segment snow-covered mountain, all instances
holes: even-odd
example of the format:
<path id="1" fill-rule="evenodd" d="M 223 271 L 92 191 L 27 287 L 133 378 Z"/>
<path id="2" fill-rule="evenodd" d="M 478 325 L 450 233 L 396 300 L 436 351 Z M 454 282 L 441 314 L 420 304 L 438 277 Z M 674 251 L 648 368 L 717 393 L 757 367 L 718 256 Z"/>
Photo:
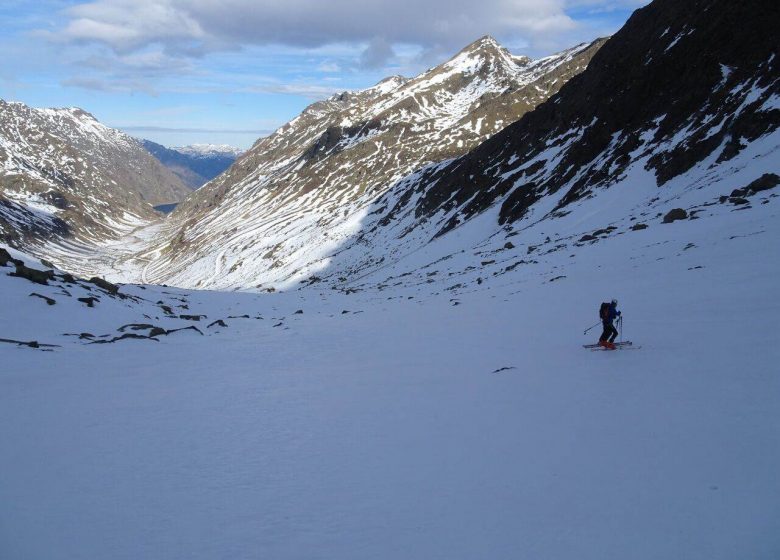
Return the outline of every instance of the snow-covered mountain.
<path id="1" fill-rule="evenodd" d="M 778 182 L 778 59 L 761 1 L 731 6 L 719 0 L 682 3 L 660 0 L 636 12 L 623 29 L 600 48 L 583 46 L 546 61 L 519 63 L 489 38 L 476 42 L 450 61 L 413 80 L 391 79 L 363 92 L 338 96 L 308 108 L 301 116 L 255 146 L 240 162 L 175 212 L 162 238 L 140 258 L 147 279 L 190 287 L 279 289 L 324 280 L 346 290 L 366 278 L 383 285 L 402 273 L 424 282 L 423 264 L 415 256 L 426 253 L 433 261 L 463 250 L 501 258 L 476 257 L 460 271 L 466 284 L 529 260 L 531 252 L 567 250 L 612 236 L 662 224 L 670 210 L 695 219 L 707 217 L 721 200 L 748 210 L 750 199 L 731 193 L 756 194 Z M 578 73 L 590 56 L 594 55 L 586 70 L 568 81 L 557 94 L 529 113 L 527 91 L 539 92 L 539 82 L 562 86 L 554 72 Z M 480 114 L 502 115 L 498 108 L 516 110 L 523 118 L 507 127 L 501 117 L 490 120 Z M 539 240 L 529 232 L 537 230 L 548 232 Z M 599 223 L 591 227 L 592 218 L 598 209 Z M 477 230 L 464 225 L 477 219 Z"/>
<path id="2" fill-rule="evenodd" d="M 299 268 L 308 266 L 296 257 L 297 248 L 334 250 L 373 202 L 401 179 L 428 165 L 463 154 L 551 96 L 570 78 L 583 70 L 604 40 L 588 43 L 538 61 L 515 57 L 487 36 L 468 46 L 449 61 L 413 79 L 391 77 L 366 90 L 339 94 L 313 105 L 274 134 L 257 142 L 236 164 L 177 208 L 153 248 L 161 258 L 145 267 L 151 250 L 145 250 L 141 259 L 147 279 L 203 287 L 255 287 L 259 284 L 278 284 L 300 275 Z"/>
<path id="3" fill-rule="evenodd" d="M 477 125 L 480 102 L 511 110 L 513 98 L 498 87 L 466 109 L 469 96 L 431 83 L 486 83 L 476 70 L 459 77 L 450 68 L 481 69 L 469 52 L 413 81 L 393 78 L 365 92 L 346 94 L 316 105 L 256 147 L 169 218 L 81 256 L 50 247 L 53 258 L 116 278 L 170 280 L 186 286 L 287 289 L 281 293 L 194 290 L 156 285 L 121 285 L 67 273 L 24 253 L 0 246 L 0 446 L 8 456 L 0 478 L 0 544 L 9 558 L 172 558 L 502 559 L 609 560 L 776 558 L 780 549 L 780 395 L 777 278 L 780 273 L 780 95 L 776 39 L 777 3 L 766 0 L 656 0 L 631 18 L 556 95 L 503 130 Z M 635 344 L 620 351 L 583 348 L 599 335 L 598 303 L 619 298 L 621 335 Z M 491 48 L 481 62 L 496 70 L 535 66 Z M 400 128 L 374 113 L 386 101 Z"/>
<path id="4" fill-rule="evenodd" d="M 179 179 L 149 154 L 136 140 L 117 130 L 107 127 L 81 109 L 35 109 L 22 104 L 0 100 L 0 239 L 44 255 L 48 251 L 32 248 L 43 243 L 59 242 L 93 244 L 116 238 L 124 232 L 157 218 L 151 206 L 178 201 L 189 192 Z"/>
<path id="5" fill-rule="evenodd" d="M 141 140 L 144 147 L 162 163 L 181 179 L 184 184 L 194 190 L 216 177 L 230 167 L 237 158 L 242 154 L 243 150 L 228 145 L 196 144 L 189 146 L 168 148 L 148 140 Z"/>
<path id="6" fill-rule="evenodd" d="M 195 158 L 208 158 L 220 156 L 237 158 L 245 151 L 236 147 L 225 144 L 192 144 L 192 145 L 170 148 L 176 151 L 183 154 L 189 155 Z"/>

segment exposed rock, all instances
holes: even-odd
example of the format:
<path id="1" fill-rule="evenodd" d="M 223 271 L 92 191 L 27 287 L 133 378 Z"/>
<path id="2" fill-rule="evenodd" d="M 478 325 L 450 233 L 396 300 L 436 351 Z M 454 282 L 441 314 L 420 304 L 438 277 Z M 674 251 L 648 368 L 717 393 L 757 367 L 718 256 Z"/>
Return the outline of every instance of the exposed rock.
<path id="1" fill-rule="evenodd" d="M 648 228 L 648 225 L 643 223 L 638 223 L 633 225 L 630 229 L 633 231 L 638 231 L 643 230 Z"/>
<path id="2" fill-rule="evenodd" d="M 85 297 L 83 298 L 78 298 L 78 301 L 80 301 L 84 303 L 89 307 L 94 307 L 95 303 L 99 302 L 99 299 L 95 297 Z"/>
<path id="3" fill-rule="evenodd" d="M 119 286 L 111 283 L 101 278 L 95 277 L 89 278 L 89 283 L 93 284 L 99 287 L 113 295 L 118 294 L 119 290 Z"/>
<path id="4" fill-rule="evenodd" d="M 208 325 L 207 328 L 210 328 L 214 326 L 225 327 L 229 326 L 224 322 L 225 321 L 220 319 L 213 322 Z"/>
<path id="5" fill-rule="evenodd" d="M 46 301 L 47 305 L 52 306 L 56 304 L 56 301 L 53 299 L 42 295 L 35 292 L 34 292 L 30 294 L 30 297 L 37 297 Z"/>
<path id="6" fill-rule="evenodd" d="M 54 279 L 54 273 L 51 271 L 43 271 L 30 268 L 22 264 L 16 264 L 16 273 L 12 273 L 9 275 L 24 278 L 32 282 L 44 285 L 48 285 L 48 281 Z"/>
<path id="7" fill-rule="evenodd" d="M 760 192 L 774 188 L 780 183 L 780 177 L 773 173 L 766 173 L 746 186 L 740 189 L 736 189 L 731 193 L 730 198 L 742 198 L 754 195 Z"/>
<path id="8" fill-rule="evenodd" d="M 17 340 L 0 338 L 0 343 L 5 343 L 16 344 L 19 346 L 24 346 L 36 349 L 51 348 L 59 348 L 59 345 L 49 344 L 43 344 L 36 341 L 19 341 Z"/>
<path id="9" fill-rule="evenodd" d="M 23 265 L 23 262 L 20 260 L 12 258 L 8 251 L 4 248 L 0 248 L 0 266 L 7 266 L 9 262 L 16 266 Z"/>
<path id="10" fill-rule="evenodd" d="M 683 209 L 679 208 L 675 208 L 666 214 L 663 219 L 663 223 L 671 223 L 680 220 L 684 220 L 688 218 L 688 213 Z"/>
<path id="11" fill-rule="evenodd" d="M 181 314 L 183 315 L 179 315 L 179 318 L 184 320 L 199 321 L 202 319 L 208 317 L 205 315 L 191 315 Z"/>
<path id="12" fill-rule="evenodd" d="M 194 326 L 187 326 L 189 327 L 185 327 L 176 329 L 170 329 L 165 333 L 169 335 L 173 333 L 178 332 L 189 330 L 192 330 L 203 336 L 203 332 L 201 330 Z"/>
<path id="13" fill-rule="evenodd" d="M 150 324 L 144 324 L 133 323 L 127 324 L 122 326 L 117 329 L 119 332 L 123 332 L 127 329 L 136 330 L 148 330 L 154 328 L 154 326 Z"/>
<path id="14" fill-rule="evenodd" d="M 94 340 L 88 344 L 105 344 L 114 343 L 123 340 L 132 339 L 151 340 L 156 342 L 160 342 L 155 338 L 149 336 L 132 333 L 125 333 L 120 336 L 105 340 Z"/>

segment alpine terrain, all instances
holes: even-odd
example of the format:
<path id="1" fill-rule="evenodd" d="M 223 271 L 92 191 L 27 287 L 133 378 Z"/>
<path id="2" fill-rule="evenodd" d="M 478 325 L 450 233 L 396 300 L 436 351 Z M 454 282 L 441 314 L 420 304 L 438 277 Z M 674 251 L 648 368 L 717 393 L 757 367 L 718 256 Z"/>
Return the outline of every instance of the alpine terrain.
<path id="1" fill-rule="evenodd" d="M 93 116 L 78 108 L 58 109 L 35 109 L 22 104 L 0 100 L 0 240 L 42 255 L 56 251 L 44 245 L 91 246 L 113 239 L 157 218 L 152 206 L 180 201 L 189 191 L 176 176 L 158 162 L 134 139 L 97 121 Z"/>
<path id="2" fill-rule="evenodd" d="M 446 63 L 410 80 L 394 76 L 365 91 L 343 93 L 315 104 L 267 138 L 258 141 L 233 167 L 183 202 L 148 246 L 135 256 L 135 269 L 144 271 L 127 277 L 126 271 L 134 269 L 132 261 L 114 265 L 124 273 L 116 278 L 161 282 L 193 287 L 279 287 L 304 279 L 320 268 L 321 258 L 338 249 L 354 232 L 362 217 L 378 197 L 418 169 L 463 154 L 548 98 L 574 75 L 582 71 L 604 40 L 582 45 L 556 55 L 535 61 L 513 56 L 490 37 L 484 37 L 470 45 Z"/>
<path id="3" fill-rule="evenodd" d="M 780 75 L 776 31 L 780 7 L 770 0 L 656 0 L 636 11 L 615 35 L 536 61 L 513 55 L 487 36 L 443 64 L 411 79 L 393 76 L 366 90 L 342 93 L 316 103 L 238 158 L 225 172 L 182 199 L 179 181 L 139 146 L 77 110 L 33 110 L 19 104 L 2 104 L 0 203 L 0 446 L 8 457 L 0 471 L 0 554 L 3 558 L 196 560 L 213 558 L 410 559 L 695 560 L 774 559 L 780 556 L 780 300 Z M 619 313 L 616 349 L 598 345 L 602 307 Z M 155 213 L 149 204 L 182 201 L 170 215 Z"/>
<path id="4" fill-rule="evenodd" d="M 242 154 L 243 150 L 226 145 L 196 144 L 189 146 L 169 148 L 148 140 L 142 140 L 141 142 L 145 148 L 176 175 L 191 189 L 195 190 L 222 173 Z"/>

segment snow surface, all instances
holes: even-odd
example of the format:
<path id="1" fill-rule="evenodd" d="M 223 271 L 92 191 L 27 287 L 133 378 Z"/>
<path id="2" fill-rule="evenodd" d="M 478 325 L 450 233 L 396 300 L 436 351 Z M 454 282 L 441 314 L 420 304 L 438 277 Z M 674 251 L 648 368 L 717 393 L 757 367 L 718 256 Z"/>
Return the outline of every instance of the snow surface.
<path id="1" fill-rule="evenodd" d="M 280 294 L 194 292 L 158 287 L 122 287 L 122 292 L 145 298 L 139 303 L 105 298 L 92 310 L 50 288 L 0 274 L 0 337 L 61 344 L 50 353 L 0 343 L 0 444 L 5 458 L 0 479 L 0 549 L 4 558 L 88 559 L 252 558 L 561 559 L 774 559 L 780 555 L 780 331 L 776 279 L 780 270 L 780 224 L 776 199 L 769 194 L 745 210 L 721 204 L 711 216 L 629 232 L 578 248 L 575 260 L 567 249 L 540 258 L 541 264 L 455 291 L 446 290 L 448 269 L 458 270 L 457 257 L 439 263 L 435 282 L 346 295 L 312 288 Z M 159 339 L 90 346 L 62 332 L 107 332 L 145 315 L 168 328 L 191 322 L 159 317 L 158 299 L 209 317 L 195 324 L 206 333 L 182 332 Z M 616 352 L 588 351 L 580 346 L 598 338 L 598 327 L 584 337 L 583 330 L 595 322 L 598 302 L 616 296 L 625 315 L 624 334 L 643 348 Z M 610 188 L 579 221 L 598 223 L 636 194 Z M 206 329 L 203 322 L 244 314 L 250 319 L 226 319 L 227 328 Z M 460 228 L 439 241 L 457 246 L 470 228 Z M 28 295 L 32 290 L 58 299 L 54 307 Z"/>

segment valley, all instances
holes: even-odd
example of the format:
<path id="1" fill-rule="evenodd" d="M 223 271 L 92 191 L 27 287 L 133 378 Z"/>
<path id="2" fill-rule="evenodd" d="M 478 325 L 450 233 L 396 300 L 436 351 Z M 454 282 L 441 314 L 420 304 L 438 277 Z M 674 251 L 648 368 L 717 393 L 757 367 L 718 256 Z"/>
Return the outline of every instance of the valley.
<path id="1" fill-rule="evenodd" d="M 173 149 L 111 129 L 82 109 L 38 109 L 0 100 L 0 445 L 8 454 L 0 475 L 0 556 L 12 559 L 438 559 L 775 559 L 780 553 L 780 340 L 777 278 L 780 273 L 780 66 L 775 38 L 778 7 L 769 1 L 655 0 L 633 12 L 618 32 L 536 59 L 515 55 L 488 34 L 415 77 L 389 76 L 373 86 L 325 96 L 245 151 L 211 143 Z M 614 299 L 619 347 L 599 340 L 613 319 L 598 315 Z M 321 71 L 329 75 L 341 67 L 330 60 Z"/>

